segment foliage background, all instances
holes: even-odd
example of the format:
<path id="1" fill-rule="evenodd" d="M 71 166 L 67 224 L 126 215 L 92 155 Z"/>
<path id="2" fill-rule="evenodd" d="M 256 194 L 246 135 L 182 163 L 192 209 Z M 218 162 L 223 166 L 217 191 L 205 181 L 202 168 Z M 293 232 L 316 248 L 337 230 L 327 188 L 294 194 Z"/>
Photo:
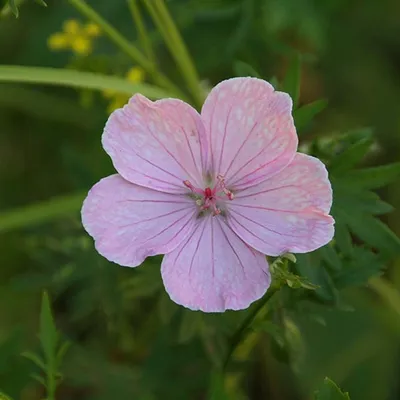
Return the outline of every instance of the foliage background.
<path id="1" fill-rule="evenodd" d="M 299 259 L 295 271 L 321 286 L 311 295 L 301 290 L 283 288 L 268 311 L 268 317 L 239 347 L 225 382 L 228 399 L 307 399 L 326 374 L 358 400 L 398 399 L 400 395 L 399 369 L 400 365 L 400 247 L 398 239 L 382 227 L 389 226 L 393 232 L 400 234 L 400 213 L 379 202 L 371 192 L 353 190 L 361 176 L 353 175 L 342 166 L 370 167 L 400 161 L 400 2 L 393 0 L 171 0 L 166 2 L 183 36 L 205 86 L 238 74 L 251 65 L 263 78 L 283 81 L 294 54 L 302 53 L 300 106 L 319 99 L 329 99 L 329 105 L 301 134 L 302 143 L 333 166 L 331 173 L 337 184 L 335 203 L 340 230 L 333 248 Z M 190 312 L 172 304 L 162 289 L 159 273 L 160 257 L 151 258 L 139 270 L 123 269 L 109 263 L 94 252 L 92 242 L 80 226 L 78 207 L 51 202 L 53 197 L 77 193 L 77 205 L 81 197 L 100 177 L 112 174 L 112 165 L 101 147 L 100 137 L 107 115 L 107 100 L 97 93 L 83 105 L 81 90 L 0 83 L 0 207 L 1 262 L 0 277 L 0 389 L 15 399 L 41 399 L 45 393 L 30 375 L 38 372 L 34 364 L 20 355 L 25 350 L 39 351 L 37 336 L 41 293 L 46 288 L 52 298 L 56 324 L 63 336 L 72 343 L 62 365 L 63 377 L 56 399 L 203 399 L 211 391 L 217 392 L 211 366 L 226 349 L 230 337 L 247 312 L 206 315 Z M 52 0 L 45 9 L 30 1 L 21 7 L 19 20 L 9 17 L 0 18 L 0 64 L 64 67 L 71 61 L 71 52 L 51 52 L 46 44 L 49 36 L 59 30 L 64 20 L 74 17 L 86 22 L 66 1 Z M 96 43 L 94 55 L 86 59 L 81 69 L 122 75 L 133 64 L 103 36 Z M 93 0 L 87 2 L 134 42 L 137 36 L 124 0 Z M 399 179 L 395 180 L 397 168 L 389 177 L 370 169 L 361 188 L 375 190 L 387 203 L 397 206 L 400 200 Z M 180 74 L 160 36 L 146 16 L 151 41 L 161 69 L 185 90 Z M 24 207 L 51 199 L 40 212 L 44 215 L 55 207 L 66 207 L 63 216 L 32 225 L 29 221 L 37 217 Z M 1 225 L 18 206 L 22 209 L 16 229 Z M 338 158 L 345 148 L 355 148 L 361 155 Z M 383 225 L 370 215 L 386 213 L 378 216 Z"/>

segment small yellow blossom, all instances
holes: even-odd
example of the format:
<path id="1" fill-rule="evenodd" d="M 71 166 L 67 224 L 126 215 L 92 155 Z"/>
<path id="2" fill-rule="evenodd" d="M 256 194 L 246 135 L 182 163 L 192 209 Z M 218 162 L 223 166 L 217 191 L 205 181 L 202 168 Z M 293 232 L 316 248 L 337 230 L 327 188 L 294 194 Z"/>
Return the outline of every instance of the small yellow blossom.
<path id="1" fill-rule="evenodd" d="M 88 38 L 82 37 L 76 37 L 72 43 L 71 44 L 72 50 L 76 53 L 80 55 L 86 55 L 90 54 L 92 50 L 92 46 L 91 42 Z"/>
<path id="2" fill-rule="evenodd" d="M 63 31 L 52 34 L 48 39 L 48 47 L 52 50 L 71 50 L 76 54 L 82 56 L 89 55 L 93 49 L 93 39 L 101 34 L 100 28 L 95 24 L 90 22 L 84 25 L 81 24 L 76 20 L 71 19 L 64 22 L 63 27 Z"/>
<path id="3" fill-rule="evenodd" d="M 85 31 L 89 37 L 96 37 L 100 36 L 101 32 L 99 26 L 93 23 L 89 23 L 84 26 Z"/>
<path id="4" fill-rule="evenodd" d="M 126 78 L 131 82 L 143 82 L 145 74 L 143 69 L 139 67 L 132 67 L 128 72 Z"/>
<path id="5" fill-rule="evenodd" d="M 65 35 L 61 33 L 55 33 L 49 37 L 47 43 L 48 43 L 48 47 L 53 50 L 61 50 L 66 49 L 70 46 L 69 45 L 68 41 Z"/>
<path id="6" fill-rule="evenodd" d="M 63 25 L 63 31 L 68 35 L 79 35 L 81 30 L 81 28 L 80 23 L 76 20 L 71 20 L 73 19 L 69 20 L 66 20 Z"/>
<path id="7" fill-rule="evenodd" d="M 126 104 L 129 99 L 129 96 L 112 90 L 103 90 L 103 96 L 111 100 L 107 108 L 108 113 L 110 113 L 117 109 L 122 107 Z M 129 82 L 138 83 L 143 82 L 145 78 L 145 73 L 143 69 L 139 67 L 133 67 L 126 73 L 126 78 Z"/>

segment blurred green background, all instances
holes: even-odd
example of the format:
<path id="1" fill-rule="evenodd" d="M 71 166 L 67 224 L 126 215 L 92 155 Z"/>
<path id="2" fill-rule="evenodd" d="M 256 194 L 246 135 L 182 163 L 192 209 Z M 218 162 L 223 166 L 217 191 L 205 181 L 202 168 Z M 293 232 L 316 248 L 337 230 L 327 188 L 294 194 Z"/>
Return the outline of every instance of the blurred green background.
<path id="1" fill-rule="evenodd" d="M 108 262 L 95 253 L 92 242 L 81 226 L 77 206 L 66 205 L 65 216 L 17 229 L 0 229 L 1 275 L 0 308 L 0 389 L 15 399 L 41 399 L 45 394 L 29 374 L 37 372 L 35 365 L 21 356 L 22 351 L 39 349 L 37 336 L 41 291 L 47 289 L 52 299 L 56 323 L 63 336 L 72 343 L 62 367 L 64 377 L 57 393 L 57 399 L 205 399 L 208 392 L 212 360 L 226 344 L 217 342 L 231 333 L 245 312 L 228 312 L 223 315 L 205 315 L 184 310 L 171 302 L 163 290 L 159 272 L 160 258 L 155 257 L 146 262 L 145 268 L 124 269 Z M 363 165 L 377 165 L 400 161 L 400 1 L 390 0 L 169 0 L 167 5 L 188 47 L 205 87 L 211 87 L 222 79 L 242 74 L 244 65 L 251 65 L 263 78 L 283 80 L 293 54 L 302 53 L 300 106 L 324 97 L 330 104 L 301 135 L 302 143 L 329 138 L 334 134 L 371 127 L 374 137 L 373 150 Z M 385 261 L 387 288 L 350 288 L 343 291 L 340 304 L 307 302 L 307 313 L 289 309 L 285 315 L 287 345 L 281 349 L 268 335 L 255 333 L 239 348 L 237 369 L 230 372 L 226 383 L 232 399 L 311 399 L 312 392 L 326 374 L 351 393 L 352 400 L 394 400 L 400 398 L 400 255 L 393 251 Z M 0 83 L 0 223 L 10 210 L 49 200 L 41 212 L 64 206 L 50 202 L 53 197 L 76 194 L 76 205 L 92 185 L 102 177 L 113 173 L 111 162 L 101 147 L 100 138 L 111 100 L 105 94 L 72 89 Z M 48 47 L 49 36 L 62 30 L 63 21 L 73 19 L 87 23 L 66 1 L 50 0 L 46 9 L 29 0 L 20 7 L 20 17 L 0 17 L 0 64 L 73 68 L 124 76 L 134 65 L 102 35 L 94 41 L 92 54 L 77 57 L 70 51 L 54 51 Z M 124 0 L 90 0 L 90 4 L 132 41 L 137 41 L 137 33 Z M 180 74 L 159 35 L 144 12 L 149 34 L 160 68 L 184 89 Z M 378 192 L 383 199 L 394 206 L 400 203 L 400 180 Z M 400 212 L 393 211 L 381 218 L 395 233 L 400 234 Z"/>

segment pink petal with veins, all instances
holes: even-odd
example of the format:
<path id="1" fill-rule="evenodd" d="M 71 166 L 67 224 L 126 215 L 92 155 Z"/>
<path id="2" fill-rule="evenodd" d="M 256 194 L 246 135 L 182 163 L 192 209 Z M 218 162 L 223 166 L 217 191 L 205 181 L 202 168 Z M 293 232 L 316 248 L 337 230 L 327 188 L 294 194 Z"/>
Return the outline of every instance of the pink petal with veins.
<path id="1" fill-rule="evenodd" d="M 229 203 L 228 221 L 233 230 L 249 245 L 266 254 L 276 256 L 286 252 L 303 253 L 312 251 L 326 244 L 332 239 L 334 232 L 334 219 L 328 215 L 332 202 L 332 191 L 325 166 L 317 158 L 297 153 L 293 162 L 279 173 L 260 184 L 238 193 L 234 200 Z"/>
<path id="2" fill-rule="evenodd" d="M 207 161 L 207 143 L 203 124 L 198 113 L 190 106 L 182 101 L 174 99 L 169 99 L 153 102 L 141 95 L 134 95 L 126 106 L 113 112 L 106 125 L 102 139 L 104 148 L 110 156 L 117 171 L 127 180 L 133 183 L 160 191 L 172 193 L 185 193 L 187 189 L 181 184 L 185 180 L 189 180 L 196 186 L 202 185 L 203 179 L 203 166 Z"/>
<path id="3" fill-rule="evenodd" d="M 222 82 L 213 88 L 206 100 L 202 109 L 201 114 L 206 129 L 210 151 L 212 170 L 215 174 L 222 174 L 225 178 L 227 186 L 236 190 L 243 189 L 254 185 L 277 173 L 291 162 L 296 152 L 298 141 L 291 113 L 292 103 L 290 96 L 285 93 L 274 91 L 273 87 L 265 81 L 254 78 L 233 78 Z"/>
<path id="4" fill-rule="evenodd" d="M 82 222 L 88 233 L 94 238 L 97 251 L 106 258 L 121 265 L 134 267 L 142 263 L 147 256 L 166 253 L 175 249 L 194 230 L 196 206 L 192 200 L 184 196 L 159 192 L 130 183 L 118 175 L 113 175 L 103 179 L 93 186 L 84 202 L 82 210 Z"/>
<path id="5" fill-rule="evenodd" d="M 162 275 L 165 287 L 171 298 L 175 302 L 193 310 L 201 310 L 207 312 L 222 312 L 228 309 L 238 310 L 246 308 L 265 293 L 270 284 L 270 277 L 267 262 L 265 256 L 244 243 L 229 227 L 223 218 L 208 216 L 199 220 L 193 233 L 178 247 L 172 252 L 166 255 L 162 263 Z"/>

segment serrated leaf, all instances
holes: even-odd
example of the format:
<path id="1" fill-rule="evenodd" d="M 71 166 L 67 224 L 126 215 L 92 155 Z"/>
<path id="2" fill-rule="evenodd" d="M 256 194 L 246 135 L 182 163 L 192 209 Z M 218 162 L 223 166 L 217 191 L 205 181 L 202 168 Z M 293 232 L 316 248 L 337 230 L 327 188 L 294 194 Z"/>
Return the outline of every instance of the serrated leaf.
<path id="1" fill-rule="evenodd" d="M 373 189 L 383 187 L 399 178 L 400 178 L 400 163 L 395 163 L 377 167 L 375 167 L 362 169 L 348 172 L 342 181 L 350 185 L 352 184 L 354 187 L 366 189 Z"/>
<path id="2" fill-rule="evenodd" d="M 334 202 L 340 207 L 347 211 L 345 212 L 359 215 L 362 214 L 381 215 L 392 211 L 393 207 L 389 204 L 381 200 L 377 194 L 368 190 L 358 188 L 346 181 L 342 180 L 337 181 L 336 179 L 332 178 L 332 182 L 334 195 Z"/>
<path id="3" fill-rule="evenodd" d="M 40 316 L 39 338 L 47 361 L 54 360 L 57 345 L 58 337 L 57 331 L 55 325 L 52 313 L 49 298 L 47 292 L 43 292 L 42 301 Z"/>
<path id="4" fill-rule="evenodd" d="M 290 62 L 289 66 L 282 84 L 282 90 L 290 95 L 293 101 L 293 109 L 296 109 L 297 107 L 300 94 L 301 65 L 301 59 L 299 54 L 296 54 Z"/>
<path id="5" fill-rule="evenodd" d="M 347 214 L 342 218 L 346 220 L 351 231 L 361 239 L 373 247 L 379 250 L 383 254 L 389 257 L 393 257 L 400 254 L 400 240 L 390 229 L 390 228 L 378 219 L 369 215 L 364 215 L 361 219 L 358 215 Z"/>
<path id="6" fill-rule="evenodd" d="M 346 224 L 341 222 L 342 221 L 336 221 L 335 228 L 335 242 L 340 251 L 341 252 L 345 255 L 351 255 L 353 251 L 352 239 L 348 228 Z"/>
<path id="7" fill-rule="evenodd" d="M 247 76 L 260 78 L 260 74 L 249 64 L 245 62 L 238 60 L 234 62 L 233 66 L 233 70 L 236 76 L 239 77 L 249 77 Z"/>
<path id="8" fill-rule="evenodd" d="M 297 130 L 300 131 L 310 124 L 315 116 L 316 116 L 326 108 L 328 104 L 328 101 L 324 99 L 321 99 L 305 105 L 293 111 L 293 116 Z"/>
<path id="9" fill-rule="evenodd" d="M 340 388 L 330 379 L 326 377 L 322 386 L 315 392 L 314 396 L 314 400 L 350 400 L 349 394 L 347 393 L 342 392 Z"/>
<path id="10" fill-rule="evenodd" d="M 44 362 L 40 357 L 35 354 L 31 352 L 25 352 L 21 354 L 24 357 L 28 359 L 38 366 L 38 367 L 44 371 L 46 371 L 46 367 Z"/>
<path id="11" fill-rule="evenodd" d="M 366 155 L 372 144 L 373 140 L 367 137 L 360 140 L 346 149 L 340 154 L 335 157 L 330 165 L 329 171 L 334 175 L 340 174 L 344 172 L 349 170 L 362 160 L 362 158 Z"/>
<path id="12" fill-rule="evenodd" d="M 297 254 L 297 262 L 294 267 L 298 271 L 300 275 L 306 279 L 312 284 L 316 285 L 317 287 L 313 293 L 324 302 L 335 303 L 337 302 L 337 291 L 330 276 L 323 265 L 321 264 L 318 253 L 314 252 L 315 253 L 301 254 Z"/>
<path id="13" fill-rule="evenodd" d="M 321 255 L 322 259 L 334 270 L 339 271 L 342 267 L 342 263 L 337 252 L 336 251 L 329 243 L 318 250 L 317 250 Z"/>
<path id="14" fill-rule="evenodd" d="M 357 286 L 366 284 L 371 277 L 382 274 L 384 266 L 382 260 L 375 254 L 363 248 L 357 247 L 354 250 L 354 258 L 345 264 L 347 265 L 333 277 L 336 285 L 339 289 L 351 286 Z"/>

